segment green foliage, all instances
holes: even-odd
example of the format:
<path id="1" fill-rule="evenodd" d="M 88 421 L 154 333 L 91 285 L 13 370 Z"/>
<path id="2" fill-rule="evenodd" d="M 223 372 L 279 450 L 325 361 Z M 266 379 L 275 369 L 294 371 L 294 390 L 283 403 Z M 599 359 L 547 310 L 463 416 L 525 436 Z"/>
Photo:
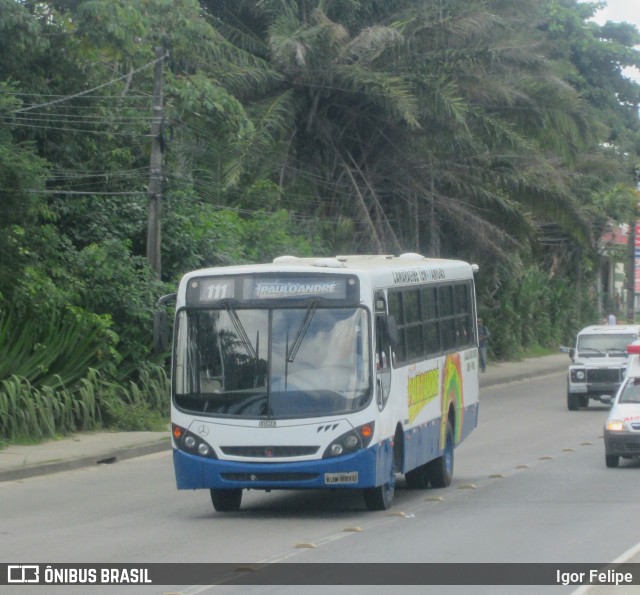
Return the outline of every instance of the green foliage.
<path id="1" fill-rule="evenodd" d="M 246 248 L 247 259 L 251 262 L 268 262 L 283 254 L 293 254 L 299 256 L 307 256 L 312 254 L 313 232 L 310 225 L 299 222 L 294 222 L 286 210 L 280 210 L 273 213 L 259 211 L 246 221 L 244 241 Z M 304 232 L 306 227 L 308 232 L 306 238 Z"/>
<path id="2" fill-rule="evenodd" d="M 0 380 L 19 377 L 34 386 L 58 389 L 67 386 L 75 386 L 91 366 L 97 369 L 113 364 L 112 350 L 116 341 L 115 335 L 111 332 L 108 318 L 95 315 L 79 309 L 69 308 L 66 312 L 51 312 L 47 318 L 22 316 L 8 310 L 0 311 Z"/>
<path id="3" fill-rule="evenodd" d="M 534 349 L 544 348 L 555 351 L 562 345 L 571 345 L 577 331 L 585 325 L 594 323 L 597 319 L 593 296 L 581 286 L 573 283 L 567 278 L 550 277 L 548 273 L 534 265 L 520 270 L 516 269 L 502 270 L 503 278 L 495 281 L 492 289 L 485 287 L 479 299 L 479 313 L 491 331 L 490 351 L 496 359 L 517 359 Z M 487 300 L 487 292 L 493 296 Z"/>
<path id="4" fill-rule="evenodd" d="M 140 372 L 138 382 L 119 383 L 99 382 L 92 385 L 97 391 L 96 398 L 104 425 L 112 429 L 122 431 L 159 431 L 166 428 L 169 414 L 170 392 L 170 382 L 162 367 L 152 366 Z"/>
<path id="5" fill-rule="evenodd" d="M 574 0 L 438 0 L 332 0 L 69 0 L 47 3 L 0 0 L 0 327 L 0 367 L 4 402 L 20 403 L 9 413 L 18 433 L 58 432 L 102 422 L 120 428 L 152 426 L 166 414 L 165 377 L 145 375 L 151 356 L 151 322 L 156 297 L 172 291 L 183 272 L 200 267 L 269 260 L 278 255 L 416 251 L 479 262 L 478 289 L 480 308 L 491 328 L 493 357 L 516 357 L 528 349 L 553 348 L 594 317 L 592 288 L 599 264 L 598 239 L 611 220 L 624 222 L 633 217 L 640 155 L 640 86 L 622 76 L 622 66 L 640 65 L 640 34 L 632 25 L 609 23 L 601 27 L 589 21 L 599 4 Z M 157 280 L 145 261 L 151 128 L 156 47 L 163 47 L 162 176 L 162 280 Z"/>
<path id="6" fill-rule="evenodd" d="M 228 265 L 243 260 L 243 222 L 238 214 L 229 210 L 224 210 L 203 202 L 191 192 L 174 191 L 167 202 L 168 207 L 163 218 L 163 275 L 175 284 L 183 274 L 190 270 L 210 266 Z"/>
<path id="7" fill-rule="evenodd" d="M 58 389 L 48 386 L 37 388 L 24 378 L 13 376 L 0 381 L 0 438 L 5 441 L 27 438 L 43 439 L 80 430 L 89 430 L 95 428 L 99 419 L 99 412 L 92 390 L 85 382 L 78 391 L 68 391 L 61 382 L 57 382 Z"/>
<path id="8" fill-rule="evenodd" d="M 168 420 L 170 382 L 163 369 L 157 366 L 149 366 L 139 374 L 138 382 L 130 381 L 124 384 L 112 381 L 93 368 L 77 384 L 73 390 L 66 388 L 59 378 L 55 384 L 57 388 L 50 386 L 36 387 L 25 378 L 14 376 L 0 381 L 0 440 L 7 442 L 25 439 L 42 439 L 104 427 L 129 431 L 160 430 L 165 428 Z"/>
<path id="9" fill-rule="evenodd" d="M 114 240 L 88 246 L 79 252 L 75 267 L 74 275 L 80 282 L 77 298 L 78 303 L 88 310 L 103 315 L 108 315 L 113 322 L 113 329 L 119 337 L 126 337 L 126 344 L 119 346 L 121 353 L 128 358 L 128 365 L 137 364 L 146 360 L 149 356 L 151 345 L 150 329 L 152 324 L 155 301 L 163 291 L 163 285 L 156 281 L 145 259 L 132 255 L 128 243 Z"/>

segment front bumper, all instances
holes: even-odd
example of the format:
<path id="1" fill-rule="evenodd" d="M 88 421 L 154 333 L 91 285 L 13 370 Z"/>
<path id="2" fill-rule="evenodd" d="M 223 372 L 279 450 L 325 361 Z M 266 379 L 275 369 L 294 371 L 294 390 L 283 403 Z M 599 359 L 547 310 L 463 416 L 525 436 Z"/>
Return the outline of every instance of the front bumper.
<path id="1" fill-rule="evenodd" d="M 178 489 L 302 489 L 335 488 L 366 488 L 383 484 L 390 476 L 393 453 L 393 447 L 391 439 L 346 456 L 325 459 L 296 462 L 281 462 L 267 463 L 228 461 L 201 457 L 176 449 L 173 452 L 174 467 Z"/>
<path id="2" fill-rule="evenodd" d="M 640 456 L 640 432 L 621 431 L 617 432 L 612 432 L 605 430 L 604 434 L 605 450 L 607 455 L 623 456 Z"/>
<path id="3" fill-rule="evenodd" d="M 620 385 L 620 383 L 611 384 L 609 383 L 588 383 L 580 384 L 574 383 L 568 385 L 568 392 L 571 394 L 593 397 L 599 397 L 603 395 L 609 396 L 612 398 L 615 396 Z"/>

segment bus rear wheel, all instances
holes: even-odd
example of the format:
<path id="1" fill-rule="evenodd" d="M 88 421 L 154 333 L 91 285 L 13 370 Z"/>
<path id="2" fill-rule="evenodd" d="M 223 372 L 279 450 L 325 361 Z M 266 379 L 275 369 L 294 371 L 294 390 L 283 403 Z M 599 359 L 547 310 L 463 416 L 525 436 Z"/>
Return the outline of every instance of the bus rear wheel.
<path id="1" fill-rule="evenodd" d="M 432 488 L 444 488 L 450 485 L 453 477 L 454 459 L 454 439 L 452 423 L 448 420 L 446 429 L 445 444 L 444 450 L 441 456 L 427 463 L 427 470 Z"/>
<path id="2" fill-rule="evenodd" d="M 242 489 L 210 489 L 210 493 L 213 506 L 217 512 L 230 512 L 239 511 L 242 499 Z"/>

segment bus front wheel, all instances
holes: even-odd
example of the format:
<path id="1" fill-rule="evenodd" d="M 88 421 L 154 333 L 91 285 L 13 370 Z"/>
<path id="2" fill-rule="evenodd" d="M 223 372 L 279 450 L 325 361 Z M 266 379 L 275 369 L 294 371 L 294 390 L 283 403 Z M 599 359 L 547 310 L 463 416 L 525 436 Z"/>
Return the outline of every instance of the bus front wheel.
<path id="1" fill-rule="evenodd" d="M 210 489 L 210 493 L 213 506 L 217 512 L 230 512 L 239 511 L 242 499 L 242 489 Z"/>
<path id="2" fill-rule="evenodd" d="M 390 509 L 394 498 L 395 488 L 395 463 L 392 462 L 390 476 L 388 482 L 380 486 L 364 489 L 364 498 L 368 511 L 378 511 Z"/>

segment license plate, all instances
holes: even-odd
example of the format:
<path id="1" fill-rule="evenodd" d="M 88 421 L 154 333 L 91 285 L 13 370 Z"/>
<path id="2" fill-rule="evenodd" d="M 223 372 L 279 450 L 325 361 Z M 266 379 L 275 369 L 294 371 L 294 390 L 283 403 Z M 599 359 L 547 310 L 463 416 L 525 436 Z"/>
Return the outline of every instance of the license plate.
<path id="1" fill-rule="evenodd" d="M 576 385 L 574 386 L 570 386 L 569 391 L 569 392 L 574 393 L 586 393 L 587 391 L 587 387 L 583 385 Z"/>
<path id="2" fill-rule="evenodd" d="M 350 472 L 346 473 L 325 473 L 324 480 L 325 478 L 325 484 L 350 484 L 358 482 L 358 472 Z"/>

